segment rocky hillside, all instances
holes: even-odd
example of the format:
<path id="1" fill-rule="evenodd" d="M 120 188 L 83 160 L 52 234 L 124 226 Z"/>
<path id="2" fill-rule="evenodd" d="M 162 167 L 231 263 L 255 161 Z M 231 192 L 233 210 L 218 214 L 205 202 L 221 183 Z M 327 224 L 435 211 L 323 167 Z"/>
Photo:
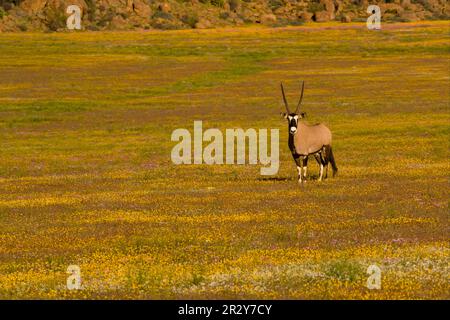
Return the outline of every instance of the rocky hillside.
<path id="1" fill-rule="evenodd" d="M 164 1 L 158 0 L 0 0 L 0 31 L 60 31 L 65 30 L 67 16 L 66 9 L 68 5 L 75 4 L 82 8 L 82 28 L 86 30 L 114 30 L 206 28 L 241 25 L 251 23 L 275 26 L 298 25 L 308 21 L 324 22 L 333 20 L 345 22 L 358 21 L 365 21 L 368 16 L 366 10 L 369 4 L 368 0 L 168 0 Z M 378 4 L 382 11 L 382 21 L 412 21 L 434 19 L 450 19 L 450 6 L 447 0 L 371 0 L 370 4 Z"/>

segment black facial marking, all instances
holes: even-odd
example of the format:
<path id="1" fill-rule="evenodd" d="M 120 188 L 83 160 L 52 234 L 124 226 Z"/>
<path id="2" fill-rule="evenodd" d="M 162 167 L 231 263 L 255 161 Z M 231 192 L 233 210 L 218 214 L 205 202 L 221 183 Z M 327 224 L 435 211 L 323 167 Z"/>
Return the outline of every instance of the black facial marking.
<path id="1" fill-rule="evenodd" d="M 298 122 L 298 118 L 300 117 L 296 114 L 294 113 L 290 113 L 287 118 L 288 122 L 288 130 L 290 134 L 295 134 L 291 132 L 291 127 L 293 127 L 297 128 Z"/>

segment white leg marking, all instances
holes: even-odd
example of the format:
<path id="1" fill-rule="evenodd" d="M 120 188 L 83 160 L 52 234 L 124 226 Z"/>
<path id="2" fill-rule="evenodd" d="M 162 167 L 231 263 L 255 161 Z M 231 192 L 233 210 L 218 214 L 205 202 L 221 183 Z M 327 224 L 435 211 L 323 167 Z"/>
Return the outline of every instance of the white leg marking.
<path id="1" fill-rule="evenodd" d="M 301 183 L 302 181 L 302 176 L 301 172 L 302 168 L 299 166 L 297 166 L 298 174 L 298 182 Z"/>
<path id="2" fill-rule="evenodd" d="M 322 181 L 323 173 L 323 168 L 324 168 L 323 164 L 320 164 L 320 170 L 319 177 L 318 181 Z"/>

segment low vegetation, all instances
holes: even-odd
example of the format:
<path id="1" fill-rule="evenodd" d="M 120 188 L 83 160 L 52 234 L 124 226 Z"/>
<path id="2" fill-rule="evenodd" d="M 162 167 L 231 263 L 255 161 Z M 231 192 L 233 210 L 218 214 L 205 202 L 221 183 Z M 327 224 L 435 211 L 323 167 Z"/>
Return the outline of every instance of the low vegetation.
<path id="1" fill-rule="evenodd" d="M 0 298 L 197 298 L 449 299 L 448 269 L 449 253 L 448 241 L 449 35 L 446 21 L 409 24 L 382 25 L 382 31 L 368 31 L 364 24 L 329 24 L 271 29 L 261 28 L 151 32 L 39 33 L 7 33 L 0 36 L 0 279 Z M 258 165 L 174 165 L 170 159 L 172 130 L 180 127 L 192 130 L 193 120 L 203 120 L 204 128 L 279 128 L 281 166 L 277 176 L 260 177 Z M 311 160 L 310 179 L 302 189 L 296 182 L 296 171 L 287 144 L 287 127 L 279 112 L 283 111 L 279 83 L 284 81 L 290 101 L 297 99 L 300 79 L 306 83 L 303 107 L 309 122 L 325 122 L 334 134 L 333 147 L 340 175 L 321 183 L 316 181 L 318 168 Z M 69 291 L 66 287 L 68 265 L 81 267 L 82 290 Z M 368 290 L 366 269 L 373 263 L 382 269 L 381 290 Z"/>

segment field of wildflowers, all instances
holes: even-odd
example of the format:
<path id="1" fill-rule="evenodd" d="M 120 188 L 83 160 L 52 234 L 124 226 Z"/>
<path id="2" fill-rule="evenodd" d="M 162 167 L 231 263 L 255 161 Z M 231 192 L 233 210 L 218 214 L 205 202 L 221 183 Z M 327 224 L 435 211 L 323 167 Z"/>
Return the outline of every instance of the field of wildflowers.
<path id="1" fill-rule="evenodd" d="M 449 22 L 383 25 L 382 31 L 368 31 L 363 24 L 327 24 L 280 28 L 250 28 L 155 32 L 1 33 L 0 45 L 0 298 L 5 299 L 156 299 L 160 298 L 369 299 L 449 299 L 449 224 L 448 220 L 449 120 Z M 280 170 L 276 176 L 261 176 L 255 165 L 174 165 L 170 159 L 172 131 L 177 128 L 191 128 L 194 120 L 201 120 L 207 128 L 280 128 Z M 338 177 L 317 183 L 317 165 L 310 159 L 309 180 L 303 188 L 296 183 L 296 170 L 287 145 L 287 125 L 279 115 L 282 109 L 279 81 L 286 83 L 288 99 L 297 100 L 300 79 L 306 82 L 303 107 L 309 123 L 325 122 L 334 134 L 334 151 L 339 170 Z M 382 270 L 381 289 L 368 290 L 366 269 L 375 263 Z M 67 290 L 67 266 L 80 266 L 82 290 Z"/>

